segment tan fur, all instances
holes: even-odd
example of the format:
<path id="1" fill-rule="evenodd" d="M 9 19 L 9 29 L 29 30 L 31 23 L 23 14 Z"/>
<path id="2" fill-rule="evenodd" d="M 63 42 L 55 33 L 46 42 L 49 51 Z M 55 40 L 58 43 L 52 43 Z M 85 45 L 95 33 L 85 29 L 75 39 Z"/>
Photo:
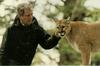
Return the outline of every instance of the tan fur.
<path id="1" fill-rule="evenodd" d="M 60 20 L 56 22 L 59 28 L 58 31 L 59 29 L 59 34 L 61 30 L 62 31 L 65 31 L 65 38 L 70 42 L 71 46 L 77 49 L 79 49 L 77 50 L 81 53 L 82 59 L 83 66 L 84 65 L 89 65 L 90 61 L 90 52 L 95 52 L 100 51 L 100 23 L 86 23 L 78 21 L 74 22 L 75 21 L 70 21 L 70 23 L 65 22 L 65 20 Z M 61 26 L 65 26 L 62 30 Z"/>

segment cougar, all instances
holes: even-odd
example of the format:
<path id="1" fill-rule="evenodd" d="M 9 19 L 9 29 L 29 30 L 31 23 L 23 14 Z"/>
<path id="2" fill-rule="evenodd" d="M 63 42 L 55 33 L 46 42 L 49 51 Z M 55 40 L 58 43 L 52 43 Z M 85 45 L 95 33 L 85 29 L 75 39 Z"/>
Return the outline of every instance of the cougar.
<path id="1" fill-rule="evenodd" d="M 61 36 L 63 36 L 68 40 L 66 41 L 70 42 L 71 46 L 77 50 L 77 51 L 81 53 L 82 61 L 82 65 L 89 65 L 91 61 L 90 60 L 91 56 L 90 58 L 90 53 L 93 52 L 95 52 L 100 51 L 100 23 L 99 22 L 91 23 L 84 22 L 80 21 L 71 21 L 64 19 L 60 20 L 57 20 L 55 21 L 57 26 L 58 32 Z"/>

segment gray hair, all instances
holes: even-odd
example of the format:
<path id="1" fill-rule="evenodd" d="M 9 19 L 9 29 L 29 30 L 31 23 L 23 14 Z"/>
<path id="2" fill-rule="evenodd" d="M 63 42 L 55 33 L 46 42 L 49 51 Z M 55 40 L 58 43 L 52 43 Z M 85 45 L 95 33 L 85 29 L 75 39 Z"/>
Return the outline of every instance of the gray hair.
<path id="1" fill-rule="evenodd" d="M 22 3 L 20 4 L 19 4 L 17 8 L 17 12 L 19 16 L 23 16 L 25 12 L 25 10 L 32 10 L 32 5 L 27 3 Z"/>

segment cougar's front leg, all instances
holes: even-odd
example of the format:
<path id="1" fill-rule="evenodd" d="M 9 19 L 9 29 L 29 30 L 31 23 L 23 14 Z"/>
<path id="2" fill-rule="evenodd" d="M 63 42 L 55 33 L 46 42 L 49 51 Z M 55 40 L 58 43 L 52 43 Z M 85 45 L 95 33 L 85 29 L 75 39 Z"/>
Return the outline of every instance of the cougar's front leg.
<path id="1" fill-rule="evenodd" d="M 86 66 L 84 65 L 89 65 L 90 61 L 90 52 L 89 48 L 85 47 L 86 48 L 82 48 L 81 51 L 82 62 L 82 66 L 83 65 Z"/>

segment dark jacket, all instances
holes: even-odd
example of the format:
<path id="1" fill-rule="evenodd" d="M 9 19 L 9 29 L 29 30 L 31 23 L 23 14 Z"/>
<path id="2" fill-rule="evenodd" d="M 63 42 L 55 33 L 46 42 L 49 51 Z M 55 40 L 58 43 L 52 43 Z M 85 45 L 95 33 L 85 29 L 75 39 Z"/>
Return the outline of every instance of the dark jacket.
<path id="1" fill-rule="evenodd" d="M 7 30 L 3 38 L 3 39 L 0 51 L 1 56 L 1 60 L 2 64 L 9 64 L 9 59 L 12 59 L 19 63 L 21 65 L 30 65 L 35 54 L 36 50 L 36 49 L 39 43 L 44 49 L 50 49 L 57 45 L 58 42 L 60 38 L 56 37 L 57 36 L 52 36 L 52 37 L 41 27 L 39 26 L 37 21 L 33 16 L 33 21 L 31 25 L 29 26 L 22 26 L 20 23 L 18 18 L 16 18 L 13 25 L 7 29 Z"/>

